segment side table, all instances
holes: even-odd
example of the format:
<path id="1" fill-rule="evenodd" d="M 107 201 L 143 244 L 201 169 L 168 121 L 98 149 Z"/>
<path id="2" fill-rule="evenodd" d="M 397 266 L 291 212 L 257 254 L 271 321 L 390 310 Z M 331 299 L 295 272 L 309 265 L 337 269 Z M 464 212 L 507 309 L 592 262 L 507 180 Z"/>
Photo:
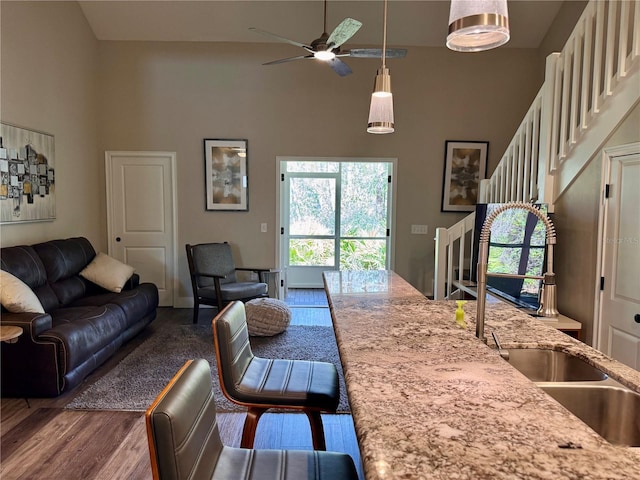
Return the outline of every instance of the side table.
<path id="1" fill-rule="evenodd" d="M 0 341 L 10 343 L 15 343 L 18 341 L 18 337 L 23 334 L 23 328 L 16 326 L 0 326 Z"/>

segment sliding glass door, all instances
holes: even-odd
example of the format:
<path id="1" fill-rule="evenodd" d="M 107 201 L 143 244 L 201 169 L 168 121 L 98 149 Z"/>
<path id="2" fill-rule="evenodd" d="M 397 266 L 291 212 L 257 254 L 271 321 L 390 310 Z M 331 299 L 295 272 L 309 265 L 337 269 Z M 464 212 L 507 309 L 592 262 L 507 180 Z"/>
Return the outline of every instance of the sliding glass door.
<path id="1" fill-rule="evenodd" d="M 328 270 L 365 270 L 390 268 L 391 234 L 391 201 L 393 161 L 327 161 L 323 159 L 281 160 L 281 230 L 280 255 L 288 288 L 322 288 L 322 272 Z"/>

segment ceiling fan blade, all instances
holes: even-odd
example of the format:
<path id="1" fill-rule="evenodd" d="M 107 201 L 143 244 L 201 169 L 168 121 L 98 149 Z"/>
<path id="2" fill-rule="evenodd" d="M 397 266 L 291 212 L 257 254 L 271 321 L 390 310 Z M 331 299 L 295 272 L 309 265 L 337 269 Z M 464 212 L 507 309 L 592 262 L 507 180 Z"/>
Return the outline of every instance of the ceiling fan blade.
<path id="1" fill-rule="evenodd" d="M 362 24 L 360 21 L 350 18 L 345 18 L 332 32 L 327 41 L 327 45 L 332 48 L 337 48 L 347 41 L 361 28 Z"/>
<path id="2" fill-rule="evenodd" d="M 300 47 L 304 48 L 310 51 L 312 51 L 311 47 L 296 41 L 292 40 L 286 38 L 254 27 L 250 27 L 249 30 L 274 38 L 285 43 L 288 43 Z"/>
<path id="3" fill-rule="evenodd" d="M 286 58 L 273 61 L 262 64 L 264 65 L 273 65 L 303 59 L 309 59 L 314 58 L 313 54 L 309 55 L 305 55 Z"/>
<path id="4" fill-rule="evenodd" d="M 360 58 L 381 58 L 382 54 L 382 49 L 352 49 L 349 51 L 344 53 L 348 54 L 348 56 Z M 407 53 L 407 49 L 397 48 L 387 48 L 385 54 L 385 58 L 404 58 Z"/>
<path id="5" fill-rule="evenodd" d="M 352 73 L 351 69 L 348 65 L 338 58 L 333 59 L 326 61 L 334 71 L 339 75 L 343 77 Z"/>

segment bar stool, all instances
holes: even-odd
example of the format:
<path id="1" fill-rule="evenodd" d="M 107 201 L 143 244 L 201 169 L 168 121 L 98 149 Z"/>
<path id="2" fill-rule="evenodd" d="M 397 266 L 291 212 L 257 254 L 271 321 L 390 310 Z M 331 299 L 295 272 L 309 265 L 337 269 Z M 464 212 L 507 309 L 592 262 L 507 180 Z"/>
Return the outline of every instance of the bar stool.
<path id="1" fill-rule="evenodd" d="M 314 449 L 326 450 L 321 412 L 335 413 L 339 402 L 339 387 L 337 369 L 332 363 L 312 361 L 261 358 L 254 355 L 250 347 L 244 303 L 235 301 L 225 307 L 213 320 L 212 324 L 221 389 L 224 395 L 232 402 L 246 406 L 248 410 L 243 431 L 241 446 L 252 449 L 258 422 L 263 413 L 272 408 L 297 410 L 306 413 L 310 423 Z"/>
<path id="2" fill-rule="evenodd" d="M 216 409 L 212 389 L 210 366 L 205 359 L 188 360 L 145 412 L 150 458 L 154 480 L 185 480 L 189 479 L 208 480 L 245 480 L 268 479 L 299 480 L 358 480 L 354 462 L 348 454 L 329 452 L 284 450 L 256 450 L 228 447 L 222 444 L 216 418 Z"/>

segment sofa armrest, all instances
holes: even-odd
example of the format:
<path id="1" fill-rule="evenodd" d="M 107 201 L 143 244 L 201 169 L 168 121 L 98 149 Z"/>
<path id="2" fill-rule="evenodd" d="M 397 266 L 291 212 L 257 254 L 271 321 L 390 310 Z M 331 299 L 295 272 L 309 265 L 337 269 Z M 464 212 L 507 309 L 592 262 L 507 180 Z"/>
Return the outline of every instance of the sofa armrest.
<path id="1" fill-rule="evenodd" d="M 140 278 L 138 274 L 134 273 L 127 281 L 123 287 L 122 289 L 123 291 L 128 290 L 132 290 L 138 287 L 140 283 Z"/>
<path id="2" fill-rule="evenodd" d="M 42 333 L 52 328 L 52 319 L 50 315 L 46 313 L 17 313 L 3 312 L 0 320 L 0 324 L 4 326 L 17 326 L 22 328 L 25 335 L 29 334 L 31 339 L 34 340 Z"/>

